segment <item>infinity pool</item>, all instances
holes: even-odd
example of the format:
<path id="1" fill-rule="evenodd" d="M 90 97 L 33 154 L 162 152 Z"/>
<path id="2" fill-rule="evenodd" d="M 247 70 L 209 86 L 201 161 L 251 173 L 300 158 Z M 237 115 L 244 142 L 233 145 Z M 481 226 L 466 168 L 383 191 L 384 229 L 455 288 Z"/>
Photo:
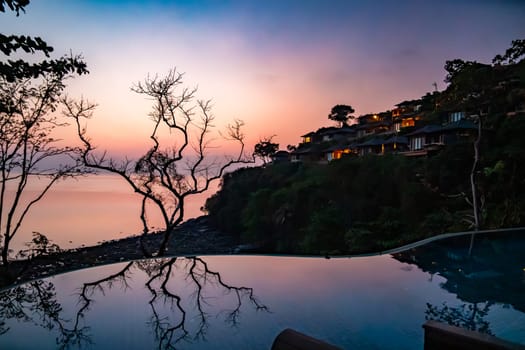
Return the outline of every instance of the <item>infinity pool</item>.
<path id="1" fill-rule="evenodd" d="M 470 256 L 468 252 L 470 236 L 442 240 L 396 254 L 332 259 L 303 257 L 259 256 L 211 256 L 146 260 L 111 265 L 72 272 L 24 284 L 0 293 L 0 349 L 44 349 L 67 348 L 120 349 L 270 349 L 274 337 L 285 328 L 292 328 L 346 349 L 423 349 L 423 323 L 428 319 L 435 319 L 488 333 L 512 341 L 525 344 L 525 234 L 520 232 L 477 236 Z"/>

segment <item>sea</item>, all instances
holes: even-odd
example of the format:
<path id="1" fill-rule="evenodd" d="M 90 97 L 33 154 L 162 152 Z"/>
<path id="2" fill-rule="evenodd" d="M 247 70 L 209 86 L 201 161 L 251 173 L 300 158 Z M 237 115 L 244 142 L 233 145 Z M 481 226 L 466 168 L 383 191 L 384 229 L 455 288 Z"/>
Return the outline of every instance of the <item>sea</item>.
<path id="1" fill-rule="evenodd" d="M 64 180 L 55 184 L 45 196 L 33 206 L 24 219 L 18 232 L 11 243 L 11 247 L 14 252 L 24 249 L 27 242 L 31 241 L 33 232 L 38 232 L 45 235 L 48 239 L 65 249 L 95 245 L 102 242 L 140 234 L 143 230 L 140 215 L 141 196 L 134 193 L 130 186 L 120 176 L 103 174 L 104 175 L 88 175 L 77 178 Z M 203 215 L 201 208 L 207 199 L 217 191 L 219 185 L 217 181 L 204 193 L 188 197 L 185 204 L 185 220 Z M 22 199 L 26 203 L 36 196 L 42 188 L 44 180 L 33 179 L 28 185 Z M 153 230 L 163 228 L 160 213 L 152 205 L 148 209 L 148 218 Z M 8 198 L 13 195 L 12 188 L 7 193 Z"/>

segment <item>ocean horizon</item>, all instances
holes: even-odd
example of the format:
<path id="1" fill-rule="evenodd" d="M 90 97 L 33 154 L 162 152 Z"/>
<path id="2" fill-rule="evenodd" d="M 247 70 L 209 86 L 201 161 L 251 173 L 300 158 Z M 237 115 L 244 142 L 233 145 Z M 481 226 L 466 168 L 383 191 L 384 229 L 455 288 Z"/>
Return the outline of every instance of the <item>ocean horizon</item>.
<path id="1" fill-rule="evenodd" d="M 74 179 L 66 179 L 59 182 L 47 193 L 43 199 L 34 205 L 24 220 L 19 231 L 11 243 L 11 247 L 15 253 L 24 248 L 26 242 L 31 241 L 32 232 L 38 232 L 45 235 L 54 243 L 58 244 L 61 248 L 68 249 L 94 245 L 106 241 L 123 238 L 140 234 L 143 230 L 140 215 L 141 196 L 133 192 L 130 186 L 119 176 L 111 174 L 101 174 L 97 175 L 88 175 Z M 184 221 L 204 214 L 200 209 L 204 204 L 207 198 L 217 191 L 220 182 L 216 181 L 205 193 L 187 197 Z M 160 214 L 152 205 L 147 215 L 153 230 L 162 229 L 162 220 Z M 27 201 L 34 197 L 42 185 L 43 181 L 34 181 L 29 184 L 22 199 Z M 13 195 L 12 190 L 7 192 L 8 197 Z"/>

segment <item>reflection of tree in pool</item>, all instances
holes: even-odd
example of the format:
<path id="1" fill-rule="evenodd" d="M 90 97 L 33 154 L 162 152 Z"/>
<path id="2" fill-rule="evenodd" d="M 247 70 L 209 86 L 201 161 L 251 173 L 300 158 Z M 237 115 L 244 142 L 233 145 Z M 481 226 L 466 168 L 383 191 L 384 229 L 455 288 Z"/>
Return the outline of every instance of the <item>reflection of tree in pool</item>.
<path id="1" fill-rule="evenodd" d="M 435 320 L 466 329 L 492 335 L 492 331 L 490 329 L 490 323 L 483 318 L 488 314 L 490 308 L 493 303 L 489 302 L 483 303 L 465 303 L 455 307 L 451 307 L 444 303 L 440 306 L 435 306 L 427 302 L 427 308 L 425 312 L 425 320 Z"/>
<path id="2" fill-rule="evenodd" d="M 24 322 L 31 322 L 46 329 L 51 330 L 57 329 L 59 331 L 56 340 L 58 348 L 80 347 L 91 342 L 88 332 L 90 327 L 81 327 L 78 318 L 72 327 L 68 328 L 69 321 L 61 318 L 62 306 L 56 301 L 56 293 L 54 285 L 50 282 L 43 280 L 39 280 L 9 289 L 0 293 L 0 331 L 0 335 L 7 333 L 9 329 L 4 320 L 13 319 Z"/>
<path id="3" fill-rule="evenodd" d="M 470 236 L 461 236 L 435 242 L 398 253 L 393 254 L 394 258 L 402 262 L 414 265 L 431 275 L 438 274 L 446 280 L 439 285 L 445 290 L 456 295 L 462 301 L 473 304 L 491 302 L 509 305 L 521 312 L 525 312 L 525 285 L 522 281 L 525 275 L 523 268 L 525 264 L 525 236 L 521 230 L 514 232 L 499 232 L 485 235 L 479 234 L 474 248 L 469 256 L 468 252 Z"/>
<path id="4" fill-rule="evenodd" d="M 125 289 L 129 288 L 130 276 L 134 267 L 144 271 L 149 278 L 144 285 L 152 296 L 148 303 L 152 313 L 149 323 L 153 329 L 159 349 L 174 349 L 176 343 L 182 340 L 191 340 L 204 339 L 209 326 L 208 320 L 210 316 L 222 317 L 225 322 L 233 327 L 238 325 L 243 303 L 247 302 L 257 310 L 269 311 L 255 296 L 252 288 L 241 286 L 234 286 L 225 282 L 219 272 L 212 271 L 207 263 L 201 258 L 192 257 L 136 261 L 127 263 L 120 271 L 95 281 L 84 283 L 79 290 L 79 308 L 72 319 L 64 319 L 64 311 L 56 296 L 55 286 L 47 280 L 41 280 L 28 283 L 0 292 L 0 335 L 9 332 L 9 325 L 5 322 L 10 319 L 25 322 L 29 322 L 49 330 L 59 330 L 56 340 L 58 348 L 80 348 L 92 343 L 89 326 L 85 325 L 86 316 L 95 303 L 96 299 L 103 296 L 110 289 L 118 287 Z M 199 321 L 194 324 L 195 318 Z"/>
<path id="5" fill-rule="evenodd" d="M 218 272 L 210 270 L 208 264 L 201 258 L 192 257 L 190 258 L 176 258 L 138 261 L 127 264 L 121 271 L 96 281 L 83 284 L 80 294 L 81 307 L 78 313 L 79 317 L 83 317 L 84 313 L 90 308 L 93 302 L 93 296 L 96 291 L 103 293 L 117 284 L 125 288 L 128 287 L 128 278 L 133 265 L 145 272 L 150 277 L 145 284 L 151 295 L 149 303 L 152 313 L 150 324 L 153 329 L 158 344 L 158 348 L 173 349 L 175 344 L 181 340 L 204 339 L 209 325 L 208 320 L 215 306 L 211 302 L 214 298 L 211 290 L 220 291 L 222 299 L 217 304 L 221 307 L 220 311 L 215 312 L 215 316 L 223 315 L 225 322 L 234 328 L 238 324 L 243 302 L 247 301 L 257 310 L 269 310 L 255 296 L 252 288 L 227 284 Z M 186 283 L 182 289 L 190 292 L 191 300 L 185 300 L 181 297 L 182 291 L 175 290 L 173 278 L 176 272 L 183 273 Z M 190 308 L 196 311 L 197 326 L 188 321 Z M 228 302 L 223 299 L 230 296 L 231 307 L 224 309 L 224 304 Z M 169 310 L 164 315 L 162 306 L 168 306 Z"/>

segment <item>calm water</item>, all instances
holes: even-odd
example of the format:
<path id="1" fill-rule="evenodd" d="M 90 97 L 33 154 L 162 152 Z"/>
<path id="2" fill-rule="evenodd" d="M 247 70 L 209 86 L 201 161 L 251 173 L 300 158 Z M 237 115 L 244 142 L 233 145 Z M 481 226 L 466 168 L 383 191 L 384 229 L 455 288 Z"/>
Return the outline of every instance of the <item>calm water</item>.
<path id="1" fill-rule="evenodd" d="M 140 205 L 141 197 L 133 193 L 128 185 L 119 177 L 110 175 L 100 175 L 83 177 L 76 180 L 68 180 L 58 183 L 32 210 L 26 218 L 19 232 L 13 241 L 11 246 L 16 252 L 24 247 L 24 243 L 30 241 L 34 231 L 42 233 L 63 248 L 73 248 L 85 245 L 93 245 L 105 240 L 121 238 L 142 232 L 142 225 L 140 219 Z M 207 193 L 188 198 L 185 220 L 202 215 L 201 209 L 206 199 L 217 190 L 217 183 Z M 162 220 L 153 207 L 148 216 L 154 226 L 161 227 Z M 42 184 L 32 182 L 28 189 L 26 199 L 34 195 Z"/>
<path id="2" fill-rule="evenodd" d="M 444 320 L 469 328 L 487 332 L 525 345 L 525 256 L 525 234 L 517 233 L 477 237 L 472 256 L 467 256 L 468 237 L 441 241 L 394 255 L 332 259 L 264 256 L 214 256 L 138 261 L 129 265 L 119 264 L 73 272 L 23 285 L 0 294 L 0 333 L 0 349 L 53 349 L 59 347 L 105 349 L 145 349 L 174 347 L 178 349 L 269 349 L 274 338 L 283 329 L 289 327 L 348 349 L 423 349 L 423 332 L 421 325 L 429 318 Z"/>

